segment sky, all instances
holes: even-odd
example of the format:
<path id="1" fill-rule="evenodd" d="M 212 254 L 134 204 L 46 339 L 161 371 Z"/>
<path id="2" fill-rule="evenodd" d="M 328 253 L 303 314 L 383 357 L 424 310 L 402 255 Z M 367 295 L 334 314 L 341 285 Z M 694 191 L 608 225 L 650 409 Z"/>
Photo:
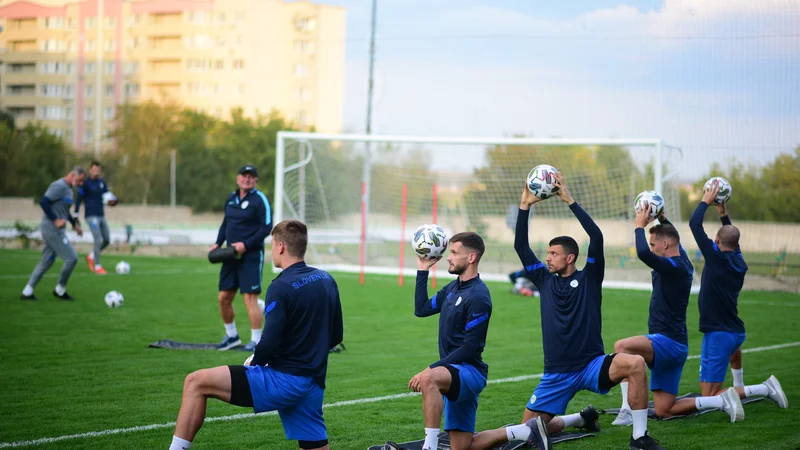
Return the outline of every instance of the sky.
<path id="1" fill-rule="evenodd" d="M 659 138 L 682 150 L 681 170 L 687 178 L 701 175 L 712 161 L 765 162 L 800 145 L 800 4 L 797 0 L 615 0 L 518 0 L 378 0 L 372 133 L 432 136 L 482 137 L 520 135 L 540 137 L 625 138 Z M 346 132 L 365 131 L 371 0 L 324 0 L 347 9 L 344 127 Z M 482 149 L 474 147 L 455 159 L 448 151 L 434 157 L 434 163 L 443 170 L 461 170 L 482 163 Z"/>

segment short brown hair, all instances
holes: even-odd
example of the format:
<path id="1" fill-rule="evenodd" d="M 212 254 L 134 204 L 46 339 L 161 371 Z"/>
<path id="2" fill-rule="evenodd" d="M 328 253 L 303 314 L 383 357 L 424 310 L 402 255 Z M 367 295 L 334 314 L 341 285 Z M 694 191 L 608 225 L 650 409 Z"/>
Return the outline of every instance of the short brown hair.
<path id="1" fill-rule="evenodd" d="M 678 231 L 673 225 L 669 224 L 661 224 L 653 226 L 648 232 L 655 235 L 657 239 L 663 239 L 668 238 L 675 241 L 676 243 L 680 244 L 680 236 Z"/>
<path id="2" fill-rule="evenodd" d="M 308 241 L 308 232 L 306 224 L 298 220 L 284 220 L 275 226 L 271 233 L 274 241 L 283 242 L 286 246 L 289 254 L 296 257 L 303 258 L 307 249 Z"/>
<path id="3" fill-rule="evenodd" d="M 450 243 L 461 242 L 464 247 L 477 253 L 477 257 L 476 262 L 479 262 L 485 250 L 485 246 L 482 238 L 476 232 L 462 232 L 454 235 L 450 238 Z"/>

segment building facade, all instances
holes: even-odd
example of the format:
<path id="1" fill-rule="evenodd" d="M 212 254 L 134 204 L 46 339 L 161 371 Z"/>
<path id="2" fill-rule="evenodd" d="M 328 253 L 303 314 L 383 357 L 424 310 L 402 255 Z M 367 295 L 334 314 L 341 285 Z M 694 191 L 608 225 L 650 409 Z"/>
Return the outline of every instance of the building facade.
<path id="1" fill-rule="evenodd" d="M 20 127 L 31 121 L 39 121 L 80 149 L 90 149 L 108 142 L 104 138 L 114 128 L 116 105 L 148 99 L 173 98 L 188 107 L 227 119 L 232 108 L 242 108 L 249 117 L 276 109 L 298 126 L 329 132 L 341 131 L 343 102 L 345 45 L 345 9 L 303 1 L 253 0 L 0 0 L 0 61 L 0 107 L 13 113 Z"/>

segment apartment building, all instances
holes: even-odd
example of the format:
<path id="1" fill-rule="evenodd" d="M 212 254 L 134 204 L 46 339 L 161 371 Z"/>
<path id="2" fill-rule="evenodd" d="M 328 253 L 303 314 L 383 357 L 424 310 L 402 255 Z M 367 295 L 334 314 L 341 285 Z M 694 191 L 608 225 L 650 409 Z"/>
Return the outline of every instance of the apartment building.
<path id="1" fill-rule="evenodd" d="M 113 129 L 117 104 L 167 96 L 191 107 L 226 119 L 231 109 L 239 106 L 250 116 L 276 109 L 297 124 L 327 132 L 340 132 L 342 123 L 345 47 L 345 9 L 305 1 L 253 0 L 0 0 L 0 107 L 15 115 L 20 126 L 35 119 L 80 148 L 89 149 L 109 143 L 104 137 Z"/>

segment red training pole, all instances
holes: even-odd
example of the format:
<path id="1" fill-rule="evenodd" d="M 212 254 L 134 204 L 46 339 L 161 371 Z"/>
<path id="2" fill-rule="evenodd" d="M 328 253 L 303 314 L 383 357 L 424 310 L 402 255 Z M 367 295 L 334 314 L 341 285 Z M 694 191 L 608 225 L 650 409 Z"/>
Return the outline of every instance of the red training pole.
<path id="1" fill-rule="evenodd" d="M 398 286 L 403 287 L 404 252 L 406 241 L 405 231 L 407 208 L 407 184 L 404 183 L 402 190 L 401 224 L 401 232 L 399 266 Z"/>
<path id="2" fill-rule="evenodd" d="M 367 187 L 365 182 L 362 182 L 362 191 L 361 214 L 361 225 L 360 248 L 360 284 L 364 285 L 364 272 L 366 256 L 365 254 L 366 248 L 366 191 Z"/>
<path id="3" fill-rule="evenodd" d="M 438 184 L 434 183 L 432 189 L 432 198 L 433 220 L 433 224 L 437 224 L 437 215 L 438 217 L 437 211 L 438 207 L 437 206 L 437 185 Z M 436 278 L 436 269 L 434 265 L 432 268 L 432 287 L 435 289 L 437 285 Z"/>

